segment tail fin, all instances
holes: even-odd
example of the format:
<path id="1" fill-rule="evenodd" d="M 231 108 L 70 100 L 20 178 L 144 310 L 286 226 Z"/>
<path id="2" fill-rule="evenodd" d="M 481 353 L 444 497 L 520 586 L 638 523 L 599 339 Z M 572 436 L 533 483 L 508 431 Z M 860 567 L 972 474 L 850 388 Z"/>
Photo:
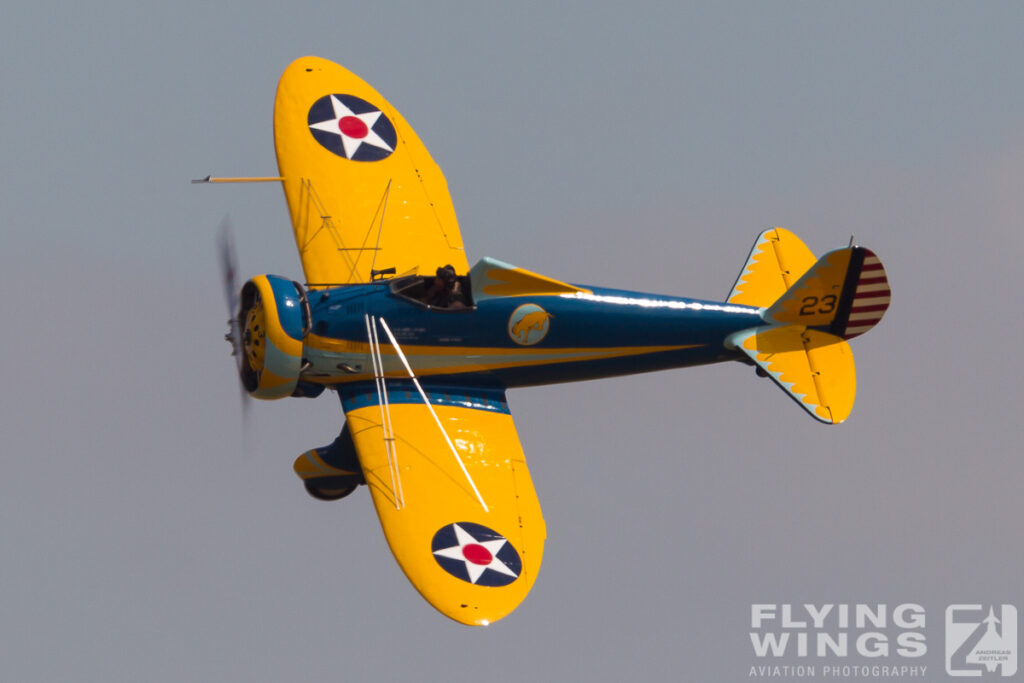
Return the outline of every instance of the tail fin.
<path id="1" fill-rule="evenodd" d="M 864 333 L 880 321 L 890 303 L 891 293 L 884 268 L 875 254 L 866 248 L 855 246 L 828 252 L 816 263 L 768 309 L 764 316 L 767 323 L 795 324 L 822 329 L 838 337 L 848 339 Z"/>
<path id="2" fill-rule="evenodd" d="M 726 343 L 747 355 L 788 394 L 817 419 L 827 423 L 839 423 L 846 419 L 852 410 L 856 391 L 856 375 L 853 354 L 845 340 L 863 334 L 879 322 L 889 306 L 891 293 L 884 268 L 875 254 L 866 248 L 852 246 L 827 253 L 807 269 L 762 314 L 766 325 L 741 331 L 731 336 Z M 783 258 L 776 258 L 778 274 L 771 278 L 772 258 L 754 258 L 771 250 L 777 255 L 781 244 L 787 245 L 789 252 L 799 257 L 806 248 L 793 234 L 776 228 L 774 243 L 768 231 L 759 238 L 731 296 L 747 297 L 748 305 L 762 305 L 748 298 L 770 292 L 777 278 L 792 280 L 792 268 L 785 274 Z"/>

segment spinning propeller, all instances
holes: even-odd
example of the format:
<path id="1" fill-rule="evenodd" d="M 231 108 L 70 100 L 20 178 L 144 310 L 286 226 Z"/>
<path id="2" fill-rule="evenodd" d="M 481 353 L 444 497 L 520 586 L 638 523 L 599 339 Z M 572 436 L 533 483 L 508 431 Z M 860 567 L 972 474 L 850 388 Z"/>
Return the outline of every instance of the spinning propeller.
<path id="1" fill-rule="evenodd" d="M 242 381 L 243 373 L 246 366 L 246 350 L 239 308 L 239 288 L 237 284 L 237 258 L 235 250 L 232 226 L 230 217 L 226 215 L 220 224 L 218 231 L 218 248 L 222 279 L 229 315 L 228 323 L 229 331 L 224 337 L 232 346 L 232 355 L 235 359 L 237 369 L 239 373 L 243 422 L 247 416 L 250 397 Z"/>

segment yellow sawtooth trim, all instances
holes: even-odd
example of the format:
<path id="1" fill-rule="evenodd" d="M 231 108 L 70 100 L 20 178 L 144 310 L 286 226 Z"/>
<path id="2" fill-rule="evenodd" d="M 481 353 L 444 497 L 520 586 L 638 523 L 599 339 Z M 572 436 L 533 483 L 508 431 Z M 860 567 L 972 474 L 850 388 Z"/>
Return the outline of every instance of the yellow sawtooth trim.
<path id="1" fill-rule="evenodd" d="M 555 295 L 566 293 L 591 293 L 591 290 L 581 288 L 519 268 L 511 268 L 495 267 L 486 271 L 486 281 L 482 288 L 482 292 L 487 296 L 500 297 L 534 296 Z"/>
<path id="2" fill-rule="evenodd" d="M 840 338 L 827 333 L 791 325 L 764 329 L 747 337 L 742 343 L 743 348 L 768 372 L 776 382 L 816 418 L 824 422 L 836 424 L 844 421 L 851 414 L 856 394 L 856 377 L 854 357 L 848 344 Z"/>
<path id="3" fill-rule="evenodd" d="M 425 599 L 446 616 L 467 625 L 487 625 L 510 613 L 526 596 L 536 578 L 542 561 L 546 529 L 541 510 L 512 419 L 508 414 L 450 406 L 435 406 L 436 413 L 487 508 L 486 512 L 425 404 L 390 404 L 390 416 L 395 448 L 389 461 L 378 405 L 355 409 L 346 415 L 367 483 L 389 545 L 402 570 Z M 523 565 L 519 576 L 506 586 L 477 585 L 448 573 L 435 558 L 431 545 L 436 532 L 449 525 L 460 521 L 483 525 L 505 537 L 517 551 Z"/>
<path id="4" fill-rule="evenodd" d="M 760 234 L 728 299 L 729 303 L 761 307 L 770 306 L 784 294 L 815 262 L 814 255 L 794 233 L 776 226 Z"/>
<path id="5" fill-rule="evenodd" d="M 277 91 L 274 116 L 275 142 L 278 164 L 306 279 L 311 285 L 369 282 L 371 269 L 397 268 L 397 272 L 433 273 L 436 268 L 450 263 L 459 274 L 469 271 L 456 217 L 443 174 L 415 132 L 396 109 L 370 85 L 347 69 L 324 59 L 310 56 L 297 59 L 283 73 Z M 312 137 L 308 111 L 321 98 L 332 95 L 353 95 L 378 108 L 394 127 L 398 140 L 391 155 L 376 161 L 352 161 L 329 150 Z"/>

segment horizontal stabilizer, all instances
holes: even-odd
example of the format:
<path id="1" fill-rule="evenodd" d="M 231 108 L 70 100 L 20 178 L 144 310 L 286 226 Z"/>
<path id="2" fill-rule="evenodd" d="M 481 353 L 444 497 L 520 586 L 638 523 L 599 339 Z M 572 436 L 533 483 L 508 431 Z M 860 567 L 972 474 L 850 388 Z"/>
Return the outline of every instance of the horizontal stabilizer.
<path id="1" fill-rule="evenodd" d="M 591 293 L 589 290 L 543 276 L 494 259 L 484 257 L 470 271 L 473 301 L 479 302 L 490 298 L 552 295 L 580 293 Z"/>
<path id="2" fill-rule="evenodd" d="M 826 423 L 837 424 L 845 420 L 852 410 L 856 392 L 856 378 L 854 358 L 848 343 L 835 335 L 797 325 L 755 327 L 738 333 L 729 338 L 729 344 L 741 350 L 772 378 L 776 384 L 815 418 Z"/>
<path id="3" fill-rule="evenodd" d="M 758 237 L 727 299 L 728 303 L 760 307 L 769 307 L 782 296 L 815 262 L 814 255 L 796 235 L 785 229 L 776 227 L 762 232 Z"/>

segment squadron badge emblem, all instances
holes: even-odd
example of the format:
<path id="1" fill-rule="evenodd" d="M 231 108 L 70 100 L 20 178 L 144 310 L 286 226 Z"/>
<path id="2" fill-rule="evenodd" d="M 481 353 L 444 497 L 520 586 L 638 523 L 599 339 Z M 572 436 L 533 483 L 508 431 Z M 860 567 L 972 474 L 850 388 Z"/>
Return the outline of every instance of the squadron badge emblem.
<path id="1" fill-rule="evenodd" d="M 534 345 L 541 341 L 548 333 L 550 321 L 554 316 L 535 304 L 523 304 L 515 309 L 508 320 L 508 332 L 513 341 L 524 346 Z"/>

